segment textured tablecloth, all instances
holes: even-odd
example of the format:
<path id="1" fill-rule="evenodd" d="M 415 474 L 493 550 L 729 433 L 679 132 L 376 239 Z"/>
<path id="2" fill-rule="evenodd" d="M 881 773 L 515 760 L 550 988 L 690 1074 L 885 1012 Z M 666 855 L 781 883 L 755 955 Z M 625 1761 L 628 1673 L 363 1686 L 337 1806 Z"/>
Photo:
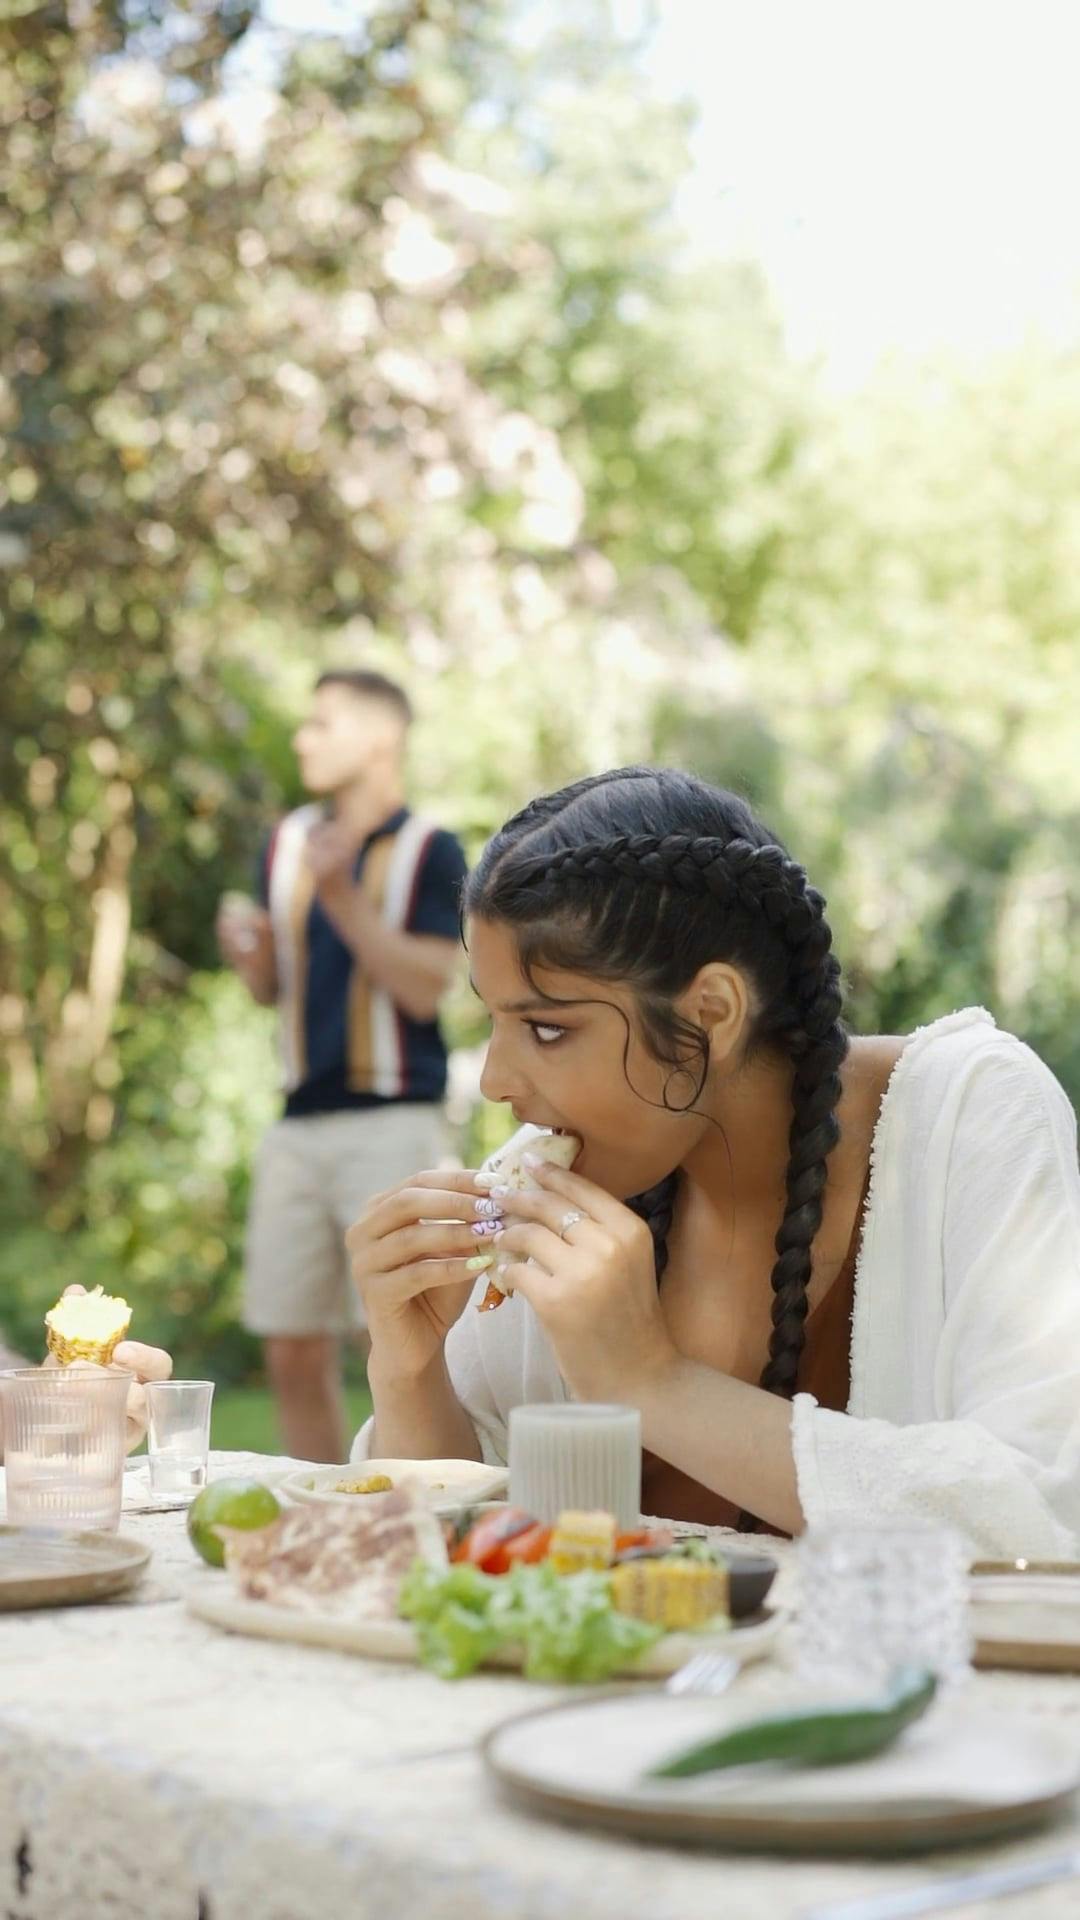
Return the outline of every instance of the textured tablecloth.
<path id="1" fill-rule="evenodd" d="M 758 1920 L 791 1920 L 824 1900 L 898 1887 L 966 1865 L 1046 1855 L 1080 1844 L 1080 1820 L 1020 1844 L 887 1864 L 773 1861 L 646 1847 L 530 1820 L 499 1804 L 482 1774 L 476 1741 L 502 1718 L 557 1694 L 508 1676 L 479 1676 L 452 1686 L 417 1670 L 223 1634 L 185 1613 L 183 1594 L 220 1577 L 194 1560 L 179 1512 L 126 1515 L 122 1531 L 151 1545 L 155 1555 L 142 1587 L 127 1600 L 87 1608 L 0 1616 L 0 1913 L 8 1920 L 396 1920 Z M 972 1683 L 982 1701 L 1056 1719 L 1080 1740 L 1080 1679 L 983 1674 Z M 1074 1920 L 1080 1909 L 1080 1881 L 956 1911 L 967 1917 Z M 738 1686 L 766 1698 L 784 1684 L 771 1665 L 741 1676 Z M 211 1473 L 229 1471 L 238 1458 L 218 1455 Z"/>

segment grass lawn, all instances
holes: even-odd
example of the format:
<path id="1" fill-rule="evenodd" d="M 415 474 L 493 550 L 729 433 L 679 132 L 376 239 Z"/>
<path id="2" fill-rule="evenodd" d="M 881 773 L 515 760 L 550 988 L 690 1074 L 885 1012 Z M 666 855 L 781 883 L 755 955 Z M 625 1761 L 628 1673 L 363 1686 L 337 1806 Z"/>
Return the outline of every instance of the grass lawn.
<path id="1" fill-rule="evenodd" d="M 284 1452 L 284 1443 L 278 1430 L 274 1404 L 270 1390 L 258 1387 L 244 1388 L 219 1388 L 215 1393 L 212 1411 L 211 1445 L 217 1451 L 252 1451 L 276 1454 Z M 346 1388 L 349 1440 L 371 1411 L 371 1397 L 365 1384 L 351 1383 Z"/>

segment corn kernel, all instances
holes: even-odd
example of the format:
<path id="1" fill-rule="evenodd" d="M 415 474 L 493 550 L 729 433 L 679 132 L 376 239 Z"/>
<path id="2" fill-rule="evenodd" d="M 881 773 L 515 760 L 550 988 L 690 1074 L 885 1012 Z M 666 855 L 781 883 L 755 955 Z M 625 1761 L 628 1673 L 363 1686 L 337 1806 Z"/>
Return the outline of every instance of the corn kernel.
<path id="1" fill-rule="evenodd" d="M 729 1583 L 726 1571 L 718 1566 L 678 1559 L 639 1559 L 616 1566 L 612 1578 L 612 1598 L 616 1610 L 671 1630 L 697 1627 L 718 1615 L 726 1615 L 729 1601 Z"/>
<path id="2" fill-rule="evenodd" d="M 607 1569 L 614 1558 L 616 1523 L 614 1516 L 604 1512 L 567 1511 L 560 1515 L 552 1536 L 548 1552 L 548 1560 L 557 1573 L 569 1573 L 589 1569 Z"/>

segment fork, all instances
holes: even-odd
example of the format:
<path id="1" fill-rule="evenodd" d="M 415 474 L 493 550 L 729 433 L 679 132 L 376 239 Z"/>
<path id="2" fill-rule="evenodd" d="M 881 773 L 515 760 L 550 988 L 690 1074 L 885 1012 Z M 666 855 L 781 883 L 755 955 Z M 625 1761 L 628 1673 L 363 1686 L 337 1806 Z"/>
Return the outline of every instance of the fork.
<path id="1" fill-rule="evenodd" d="M 663 1691 L 674 1696 L 692 1694 L 715 1696 L 725 1692 L 738 1672 L 740 1663 L 730 1655 L 704 1650 L 696 1653 L 666 1680 Z"/>

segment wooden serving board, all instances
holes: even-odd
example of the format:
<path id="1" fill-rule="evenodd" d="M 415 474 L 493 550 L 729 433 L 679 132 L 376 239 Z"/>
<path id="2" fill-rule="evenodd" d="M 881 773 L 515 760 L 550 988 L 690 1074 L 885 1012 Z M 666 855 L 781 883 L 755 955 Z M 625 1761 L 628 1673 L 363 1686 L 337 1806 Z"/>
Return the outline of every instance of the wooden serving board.
<path id="1" fill-rule="evenodd" d="M 225 1579 L 196 1589 L 185 1598 L 188 1611 L 205 1622 L 231 1632 L 322 1647 L 375 1659 L 417 1664 L 420 1658 L 416 1634 L 408 1622 L 395 1619 L 351 1619 L 338 1615 L 302 1611 L 238 1597 Z M 719 1634 L 677 1633 L 665 1635 L 624 1671 L 625 1678 L 654 1680 L 672 1674 L 694 1654 L 705 1650 L 725 1653 L 745 1665 L 771 1652 L 785 1616 L 764 1608 Z M 523 1659 L 519 1649 L 506 1648 L 498 1650 L 485 1665 L 519 1670 Z"/>

